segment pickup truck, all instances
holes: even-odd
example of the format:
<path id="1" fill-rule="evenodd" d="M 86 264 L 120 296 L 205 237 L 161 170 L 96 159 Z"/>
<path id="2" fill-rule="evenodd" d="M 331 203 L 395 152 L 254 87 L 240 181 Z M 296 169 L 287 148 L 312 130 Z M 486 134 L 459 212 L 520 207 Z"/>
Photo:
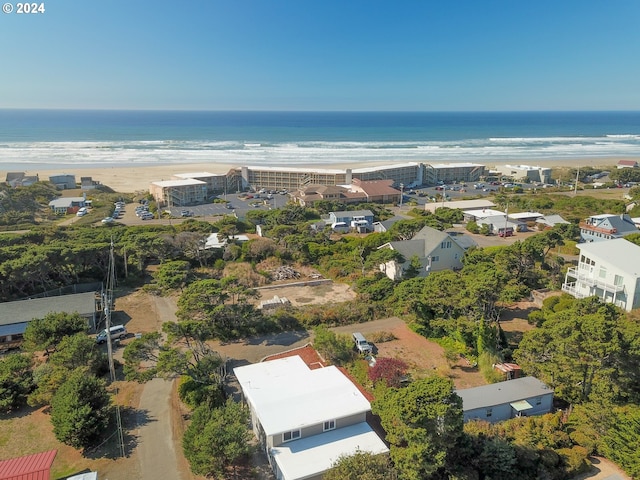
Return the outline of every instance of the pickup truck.
<path id="1" fill-rule="evenodd" d="M 352 338 L 353 338 L 356 349 L 361 353 L 372 353 L 372 347 L 362 334 L 358 332 L 352 334 Z"/>

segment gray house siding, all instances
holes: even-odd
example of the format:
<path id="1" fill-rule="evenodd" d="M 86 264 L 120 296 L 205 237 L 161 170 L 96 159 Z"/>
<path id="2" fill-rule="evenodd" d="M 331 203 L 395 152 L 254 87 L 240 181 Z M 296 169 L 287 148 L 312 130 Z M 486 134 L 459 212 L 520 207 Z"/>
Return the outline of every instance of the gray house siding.
<path id="1" fill-rule="evenodd" d="M 326 419 L 326 421 L 335 421 L 335 429 L 357 424 L 362 422 L 366 422 L 366 411 L 358 414 L 338 419 Z M 323 433 L 324 431 L 324 421 L 322 424 L 312 425 L 301 429 L 301 433 L 300 438 L 304 438 Z M 271 447 L 276 447 L 288 442 L 283 442 L 283 434 L 279 433 L 269 437 L 268 442 Z"/>
<path id="2" fill-rule="evenodd" d="M 356 211 L 349 211 L 329 212 L 329 223 L 335 223 L 346 222 L 349 226 L 354 217 L 364 217 L 365 221 L 366 219 L 370 225 L 373 224 L 374 217 L 373 213 L 369 210 L 360 210 Z"/>
<path id="3" fill-rule="evenodd" d="M 509 403 L 506 403 L 474 409 L 475 410 L 464 411 L 464 421 L 475 420 L 484 420 L 488 422 L 493 423 L 502 421 L 517 417 L 519 413 Z M 541 415 L 550 412 L 552 408 L 553 394 L 551 393 L 546 395 L 521 399 L 527 401 L 533 408 L 523 411 L 522 416 L 528 416 Z"/>
<path id="4" fill-rule="evenodd" d="M 522 377 L 520 378 L 457 391 L 463 402 L 463 420 L 478 419 L 493 422 L 503 421 L 518 416 L 525 416 L 538 415 L 550 412 L 552 408 L 553 397 L 554 391 L 535 377 Z M 524 401 L 529 403 L 523 405 L 518 403 Z"/>

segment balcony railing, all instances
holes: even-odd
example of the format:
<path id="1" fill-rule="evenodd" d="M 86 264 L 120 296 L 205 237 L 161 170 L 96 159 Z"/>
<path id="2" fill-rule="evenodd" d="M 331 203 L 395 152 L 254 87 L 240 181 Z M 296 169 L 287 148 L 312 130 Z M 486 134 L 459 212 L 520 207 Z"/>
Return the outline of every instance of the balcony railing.
<path id="1" fill-rule="evenodd" d="M 617 230 L 614 228 L 604 228 L 595 226 L 586 222 L 580 222 L 579 224 L 579 228 L 593 232 L 598 233 L 602 233 L 608 235 L 613 235 L 617 233 Z"/>
<path id="2" fill-rule="evenodd" d="M 587 296 L 576 289 L 576 283 L 574 282 L 572 283 L 564 283 L 561 288 L 562 290 L 563 291 L 572 295 L 576 298 L 579 299 L 584 298 Z"/>
<path id="3" fill-rule="evenodd" d="M 624 285 L 620 285 L 610 284 L 601 280 L 601 279 L 595 277 L 593 273 L 583 271 L 578 267 L 570 267 L 567 272 L 567 276 L 576 279 L 576 280 L 589 286 L 599 288 L 607 292 L 615 293 L 624 292 L 625 289 Z"/>

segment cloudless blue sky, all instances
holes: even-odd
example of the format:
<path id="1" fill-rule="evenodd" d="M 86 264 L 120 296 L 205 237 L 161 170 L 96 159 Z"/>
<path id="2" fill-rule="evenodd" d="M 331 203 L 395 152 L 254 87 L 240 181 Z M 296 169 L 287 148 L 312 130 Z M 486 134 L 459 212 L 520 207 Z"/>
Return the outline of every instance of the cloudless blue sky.
<path id="1" fill-rule="evenodd" d="M 640 110 L 640 0 L 368 0 L 56 0 L 45 0 L 45 14 L 0 14 L 0 108 L 90 108 L 234 110 L 394 110 L 444 111 L 499 110 Z"/>

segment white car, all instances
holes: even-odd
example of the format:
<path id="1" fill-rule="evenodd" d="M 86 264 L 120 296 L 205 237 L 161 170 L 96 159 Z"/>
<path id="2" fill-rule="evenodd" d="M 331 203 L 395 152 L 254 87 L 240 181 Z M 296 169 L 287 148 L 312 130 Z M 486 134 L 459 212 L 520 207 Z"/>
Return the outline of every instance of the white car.
<path id="1" fill-rule="evenodd" d="M 113 217 L 107 217 L 101 220 L 103 221 L 100 221 L 104 224 L 109 224 L 114 222 L 115 221 Z"/>

